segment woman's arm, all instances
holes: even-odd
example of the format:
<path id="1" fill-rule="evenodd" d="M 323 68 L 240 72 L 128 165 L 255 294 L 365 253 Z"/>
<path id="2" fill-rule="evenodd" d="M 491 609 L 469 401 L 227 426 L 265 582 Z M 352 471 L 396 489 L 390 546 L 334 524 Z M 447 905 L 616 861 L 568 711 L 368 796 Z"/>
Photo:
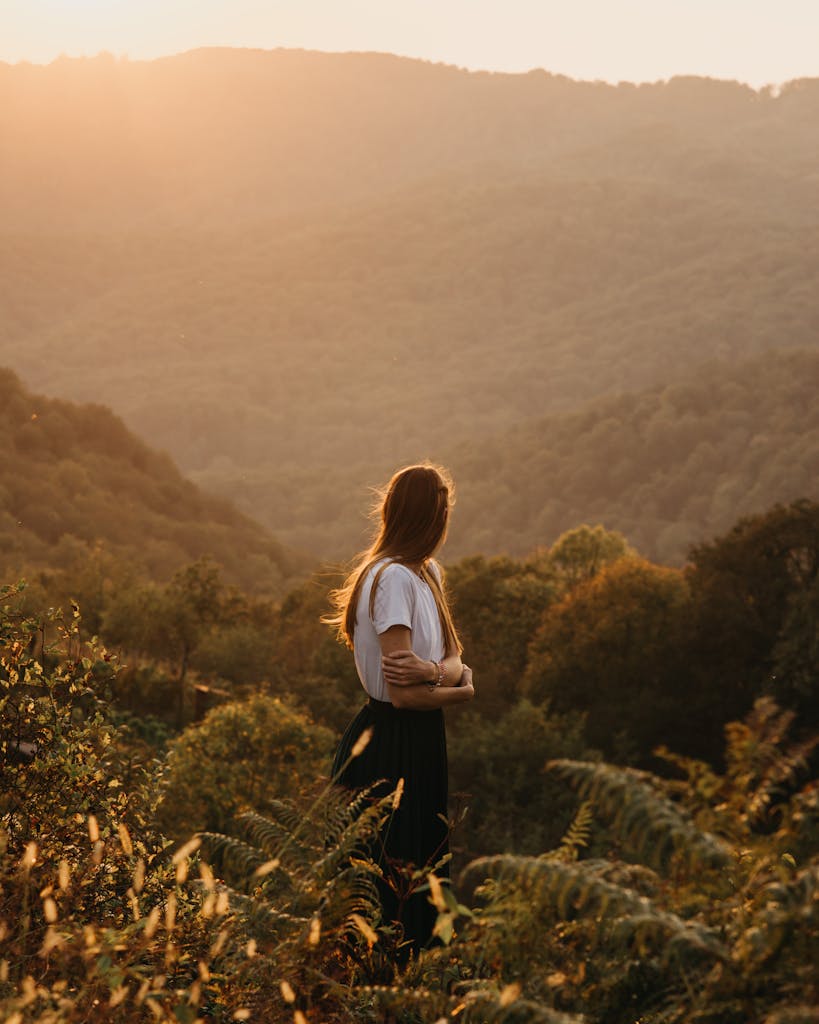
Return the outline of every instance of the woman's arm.
<path id="1" fill-rule="evenodd" d="M 464 664 L 461 683 L 457 686 L 429 688 L 424 685 L 396 686 L 388 685 L 391 701 L 395 707 L 404 709 L 431 710 L 468 702 L 474 698 L 474 688 L 472 680 L 472 670 Z"/>
<path id="2" fill-rule="evenodd" d="M 382 652 L 382 666 L 391 702 L 397 707 L 425 709 L 430 709 L 468 701 L 474 696 L 471 671 L 465 667 L 456 651 L 450 651 L 444 661 L 445 675 L 441 685 L 431 689 L 427 686 L 418 684 L 435 682 L 439 676 L 436 662 L 421 660 L 411 649 L 411 630 L 404 625 L 394 625 L 378 636 Z"/>
<path id="3" fill-rule="evenodd" d="M 408 685 L 420 683 L 436 683 L 439 678 L 439 668 L 437 662 L 421 659 L 410 649 L 411 635 L 409 628 L 405 626 L 393 626 L 379 636 L 382 652 L 382 668 L 386 682 L 396 685 Z M 456 687 L 460 685 L 463 667 L 460 655 L 455 647 L 451 646 L 442 660 L 443 676 L 440 681 L 440 687 Z"/>

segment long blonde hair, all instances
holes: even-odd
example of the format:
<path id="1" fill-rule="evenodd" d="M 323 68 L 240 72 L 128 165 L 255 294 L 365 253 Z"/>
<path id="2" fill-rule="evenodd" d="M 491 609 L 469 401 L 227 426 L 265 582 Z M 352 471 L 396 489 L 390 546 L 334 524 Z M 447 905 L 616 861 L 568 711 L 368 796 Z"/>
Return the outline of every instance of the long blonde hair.
<path id="1" fill-rule="evenodd" d="M 333 614 L 322 617 L 322 621 L 336 627 L 338 638 L 349 647 L 353 646 L 358 598 L 366 575 L 375 563 L 386 558 L 403 565 L 420 565 L 420 575 L 429 586 L 434 597 L 447 651 L 454 647 L 460 653 L 462 649 L 449 608 L 443 580 L 425 564 L 445 537 L 450 509 L 454 501 L 454 488 L 449 474 L 441 467 L 425 463 L 403 468 L 394 474 L 386 488 L 379 492 L 379 501 L 374 510 L 379 520 L 377 532 L 371 545 L 360 554 L 342 586 L 330 592 L 330 601 L 334 609 Z M 371 615 L 378 576 L 371 589 L 370 606 Z"/>

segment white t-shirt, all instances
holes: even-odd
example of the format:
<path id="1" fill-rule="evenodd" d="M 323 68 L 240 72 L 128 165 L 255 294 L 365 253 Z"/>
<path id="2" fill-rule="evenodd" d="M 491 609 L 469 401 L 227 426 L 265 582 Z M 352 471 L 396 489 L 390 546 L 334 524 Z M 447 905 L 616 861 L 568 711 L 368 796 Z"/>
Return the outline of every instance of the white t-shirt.
<path id="1" fill-rule="evenodd" d="M 393 562 L 381 572 L 376 590 L 372 621 L 369 614 L 370 594 L 373 580 L 380 567 L 390 559 L 382 559 L 369 569 L 358 596 L 354 640 L 354 658 L 359 677 L 364 688 L 371 697 L 386 702 L 390 700 L 381 665 L 381 650 L 378 636 L 394 625 L 405 625 L 411 630 L 411 646 L 416 655 L 424 660 L 439 661 L 445 654 L 443 634 L 433 593 L 428 585 L 414 572 L 406 566 Z M 440 573 L 436 564 L 431 560 L 427 563 L 430 570 L 440 579 Z"/>

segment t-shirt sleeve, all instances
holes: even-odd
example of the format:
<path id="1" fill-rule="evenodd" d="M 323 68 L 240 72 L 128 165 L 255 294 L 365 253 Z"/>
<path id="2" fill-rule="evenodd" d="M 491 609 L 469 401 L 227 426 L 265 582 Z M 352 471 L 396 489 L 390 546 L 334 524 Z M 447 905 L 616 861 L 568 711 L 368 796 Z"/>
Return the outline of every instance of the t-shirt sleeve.
<path id="1" fill-rule="evenodd" d="M 415 596 L 412 581 L 407 570 L 401 566 L 392 564 L 386 567 L 379 578 L 373 605 L 373 623 L 376 633 L 380 635 L 393 625 L 403 625 L 411 629 Z"/>

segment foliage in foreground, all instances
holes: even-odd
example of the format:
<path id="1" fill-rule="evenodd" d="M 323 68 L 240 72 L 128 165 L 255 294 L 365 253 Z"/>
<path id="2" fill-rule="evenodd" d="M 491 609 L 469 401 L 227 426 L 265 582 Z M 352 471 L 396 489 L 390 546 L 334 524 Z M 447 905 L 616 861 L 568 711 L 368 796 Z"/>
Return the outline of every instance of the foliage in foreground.
<path id="1" fill-rule="evenodd" d="M 815 743 L 788 744 L 786 732 L 793 716 L 762 699 L 745 722 L 729 727 L 725 776 L 718 776 L 708 765 L 661 752 L 685 772 L 684 780 L 664 781 L 652 775 L 600 764 L 556 760 L 549 767 L 593 806 L 597 823 L 605 826 L 612 849 L 607 857 L 576 861 L 547 854 L 534 858 L 500 854 L 470 863 L 460 884 L 477 887 L 484 908 L 462 937 L 462 955 L 500 965 L 504 978 L 526 976 L 526 991 L 533 999 L 551 995 L 552 1004 L 602 1023 L 640 1021 L 663 1024 L 806 1020 L 803 1010 L 819 1000 L 819 982 L 814 969 L 819 953 L 819 797 L 815 781 L 802 784 Z"/>
<path id="2" fill-rule="evenodd" d="M 8 1021 L 162 1020 L 176 1021 L 248 1019 L 253 1008 L 264 1020 L 293 1019 L 296 1000 L 308 1012 L 310 988 L 298 983 L 300 975 L 341 978 L 360 948 L 366 950 L 377 901 L 366 862 L 349 857 L 371 834 L 383 816 L 381 804 L 362 811 L 362 799 L 326 797 L 314 803 L 314 814 L 270 798 L 268 819 L 249 812 L 237 819 L 246 836 L 267 851 L 254 859 L 248 841 L 206 834 L 178 847 L 168 841 L 155 827 L 155 764 L 138 764 L 139 746 L 112 725 L 105 701 L 99 695 L 99 679 L 115 672 L 103 653 L 79 645 L 77 615 L 66 625 L 58 614 L 51 625 L 57 642 L 43 650 L 33 621 L 16 621 L 9 602 L 2 615 L 0 686 L 2 801 L 0 805 L 0 1001 Z M 344 1019 L 332 997 L 322 1010 L 323 1020 Z M 222 878 L 236 875 L 238 865 L 253 868 L 232 890 Z M 220 874 L 195 852 L 203 842 Z M 286 724 L 294 725 L 277 702 L 268 702 Z M 6 587 L 4 600 L 16 596 Z"/>
<path id="3" fill-rule="evenodd" d="M 410 879 L 438 906 L 438 945 L 409 960 L 395 957 L 401 934 L 380 918 L 374 882 L 378 869 L 366 854 L 394 805 L 392 795 L 376 802 L 325 787 L 312 799 L 299 792 L 290 803 L 271 794 L 257 809 L 226 817 L 226 831 L 203 833 L 177 848 L 155 827 L 156 771 L 127 733 L 113 726 L 99 691 L 114 665 L 78 643 L 75 622 L 53 624 L 56 649 L 41 651 L 31 624 L 2 615 L 0 687 L 2 798 L 0 866 L 0 1004 L 8 1022 L 157 1021 L 379 1021 L 543 1022 L 552 1024 L 801 1024 L 814 1020 L 819 988 L 813 967 L 819 956 L 819 797 L 815 781 L 805 783 L 816 744 L 787 740 L 792 715 L 763 700 L 746 720 L 730 725 L 723 776 L 708 765 L 660 751 L 676 771 L 672 780 L 609 765 L 564 759 L 550 764 L 550 774 L 581 795 L 581 807 L 561 844 L 538 856 L 500 854 L 471 861 L 454 891 L 425 870 Z"/>

